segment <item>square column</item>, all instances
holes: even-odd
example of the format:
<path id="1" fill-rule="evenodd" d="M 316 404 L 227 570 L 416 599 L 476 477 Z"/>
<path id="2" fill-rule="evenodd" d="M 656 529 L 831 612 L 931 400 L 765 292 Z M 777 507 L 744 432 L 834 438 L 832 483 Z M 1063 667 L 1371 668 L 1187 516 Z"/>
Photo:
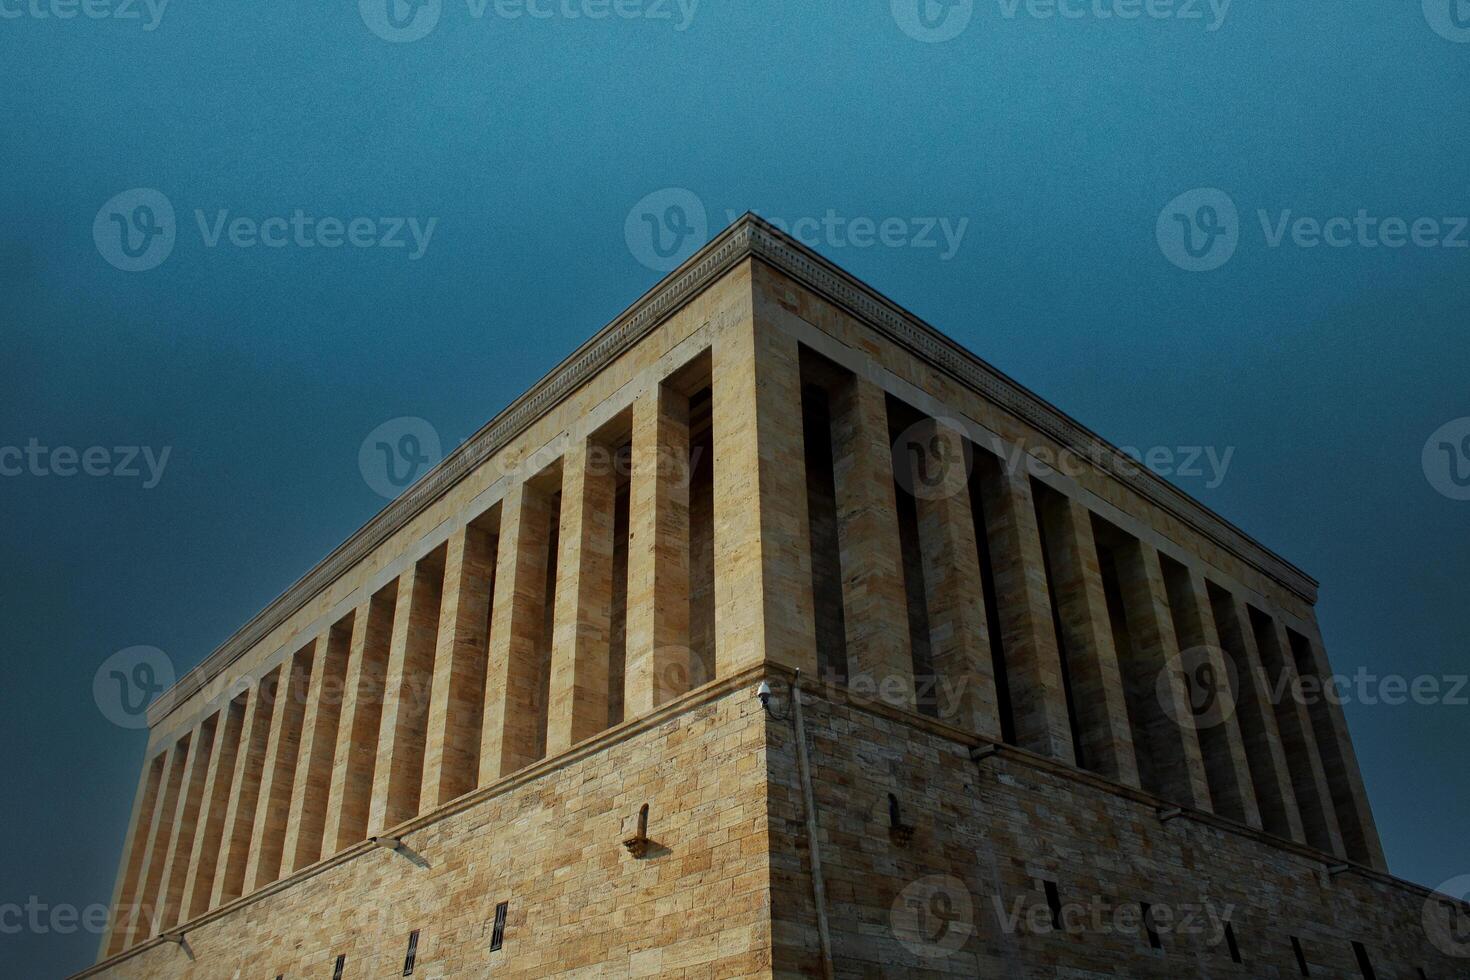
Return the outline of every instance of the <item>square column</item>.
<path id="1" fill-rule="evenodd" d="M 800 669 L 810 676 L 818 672 L 801 406 L 801 383 L 796 340 L 773 326 L 741 317 L 720 327 L 712 344 L 712 395 L 714 467 L 714 527 L 716 676 L 725 676 L 766 659 Z"/>
<path id="2" fill-rule="evenodd" d="M 690 448 L 688 399 L 661 382 L 636 397 L 633 404 L 632 467 L 629 489 L 629 516 L 626 618 L 624 718 L 644 716 L 672 697 L 689 689 L 691 670 L 689 643 L 690 613 Z"/>
<path id="3" fill-rule="evenodd" d="M 1186 695 L 1199 742 L 1216 811 L 1255 828 L 1263 825 L 1251 778 L 1237 711 L 1216 711 L 1219 685 L 1228 685 L 1225 657 L 1203 575 L 1197 570 L 1174 565 L 1174 574 L 1165 577 L 1181 653 L 1173 668 L 1187 673 Z M 1196 702 L 1202 706 L 1202 711 L 1195 711 Z"/>
<path id="4" fill-rule="evenodd" d="M 178 923 L 207 777 L 221 719 L 218 713 L 196 726 L 190 736 L 189 750 L 185 776 L 173 822 L 172 841 L 163 873 L 159 899 L 155 915 L 153 931 L 157 935 Z"/>
<path id="5" fill-rule="evenodd" d="M 278 701 L 272 718 L 264 767 L 245 879 L 247 894 L 279 879 L 287 824 L 291 806 L 291 793 L 294 786 L 309 683 L 313 668 L 314 645 L 309 645 L 297 651 L 281 669 L 285 674 L 283 682 L 277 687 Z"/>
<path id="6" fill-rule="evenodd" d="M 881 388 L 864 378 L 854 376 L 835 384 L 831 393 L 832 450 L 849 682 L 875 685 L 880 699 L 911 710 L 916 706 L 913 663 L 886 398 Z"/>
<path id="7" fill-rule="evenodd" d="M 350 621 L 330 628 L 316 640 L 314 658 L 315 668 L 311 675 L 297 768 L 293 787 L 282 862 L 284 872 L 289 873 L 313 863 L 321 858 L 326 816 L 342 703 L 351 634 Z"/>
<path id="8" fill-rule="evenodd" d="M 1237 709 L 1264 829 L 1283 838 L 1305 843 L 1306 839 L 1272 699 L 1273 689 L 1262 664 L 1247 604 L 1242 597 L 1225 595 L 1215 604 L 1215 616 L 1222 644 L 1236 656 L 1239 685 Z"/>
<path id="9" fill-rule="evenodd" d="M 474 789 L 478 778 L 482 715 L 484 706 L 489 621 L 494 575 L 495 539 L 491 532 L 472 524 L 453 534 L 448 542 L 438 644 L 435 654 L 421 800 L 424 807 L 435 807 Z"/>
<path id="10" fill-rule="evenodd" d="M 1017 740 L 1021 747 L 1076 765 L 1063 671 L 1046 580 L 1046 566 L 1030 481 L 1025 471 L 1012 473 L 1005 461 L 987 458 L 978 461 L 976 479 L 985 520 L 1007 675 Z"/>
<path id="11" fill-rule="evenodd" d="M 324 855 L 329 856 L 366 838 L 387 674 L 387 666 L 398 587 L 396 580 L 354 610 L 342 712 L 340 717 L 325 822 Z"/>
<path id="12" fill-rule="evenodd" d="M 186 921 L 204 913 L 209 909 L 218 860 L 223 844 L 225 823 L 246 713 L 247 695 L 243 695 L 228 702 L 222 710 L 203 792 L 201 822 L 192 846 L 179 920 Z"/>
<path id="13" fill-rule="evenodd" d="M 549 493 L 523 481 L 512 486 L 503 502 L 486 684 L 479 785 L 485 786 L 543 757 L 545 733 L 540 702 L 543 647 L 545 636 L 548 568 L 552 506 Z"/>
<path id="14" fill-rule="evenodd" d="M 1183 678 L 1173 668 L 1178 663 L 1179 647 L 1157 550 L 1150 545 L 1133 539 L 1116 548 L 1116 568 L 1133 656 L 1127 683 L 1135 690 L 1131 700 L 1137 710 L 1135 738 L 1147 739 L 1150 757 L 1157 771 L 1153 773 L 1155 785 L 1146 787 L 1178 803 L 1202 810 L 1212 810 L 1209 784 Z"/>
<path id="15" fill-rule="evenodd" d="M 1319 748 L 1347 855 L 1354 860 L 1381 871 L 1387 871 L 1387 863 L 1349 731 L 1339 698 L 1324 696 L 1316 726 Z M 1316 676 L 1326 682 L 1332 675 L 1319 630 L 1313 621 L 1309 633 L 1302 637 L 1307 647 L 1300 653 L 1308 660 Z"/>
<path id="16" fill-rule="evenodd" d="M 915 429 L 913 446 L 895 446 L 895 466 L 907 462 L 914 491 L 930 640 L 930 659 L 934 673 L 941 720 L 998 741 L 1001 735 L 993 657 L 990 646 L 975 525 L 967 491 L 966 443 L 961 432 L 948 424 L 928 418 Z"/>
<path id="17" fill-rule="evenodd" d="M 223 844 L 220 848 L 210 904 L 211 909 L 242 895 L 253 834 L 257 805 L 281 671 L 279 667 L 251 686 L 247 694 L 247 707 L 225 820 Z"/>
<path id="18" fill-rule="evenodd" d="M 587 440 L 577 440 L 569 447 L 563 463 L 563 482 L 552 634 L 546 749 L 547 755 L 556 755 L 607 728 L 609 700 L 608 666 L 610 642 L 613 554 L 613 510 L 616 481 L 611 452 Z M 687 624 L 687 547 L 683 595 L 657 596 L 655 602 L 682 602 Z M 684 522 L 687 542 L 687 501 Z"/>
<path id="19" fill-rule="evenodd" d="M 155 935 L 155 917 L 159 907 L 164 867 L 167 863 L 175 825 L 178 803 L 187 770 L 192 741 L 188 734 L 171 745 L 165 767 L 164 792 L 153 817 L 148 848 L 144 860 L 139 889 L 130 922 L 130 933 L 126 945 L 134 945 Z"/>
<path id="20" fill-rule="evenodd" d="M 428 715 L 444 573 L 442 556 L 431 555 L 417 562 L 400 576 L 387 666 L 385 694 L 379 728 L 367 833 L 373 837 L 419 814 Z"/>
<path id="21" fill-rule="evenodd" d="M 1039 510 L 1052 571 L 1051 584 L 1062 636 L 1057 637 L 1066 650 L 1083 751 L 1088 768 L 1134 788 L 1141 786 L 1123 679 L 1111 625 L 1090 513 L 1081 501 L 1058 494 L 1047 495 Z"/>

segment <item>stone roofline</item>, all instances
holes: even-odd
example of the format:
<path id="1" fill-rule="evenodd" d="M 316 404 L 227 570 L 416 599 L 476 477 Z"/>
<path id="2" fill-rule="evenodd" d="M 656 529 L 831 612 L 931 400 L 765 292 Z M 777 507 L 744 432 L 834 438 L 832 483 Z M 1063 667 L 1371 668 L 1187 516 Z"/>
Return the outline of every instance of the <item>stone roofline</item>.
<path id="1" fill-rule="evenodd" d="M 299 579 L 153 702 L 147 712 L 150 727 L 259 643 L 269 633 L 594 375 L 746 258 L 757 258 L 806 286 L 868 326 L 1104 470 L 1143 497 L 1313 605 L 1317 597 L 1317 581 L 1178 488 L 1136 463 L 1107 441 L 893 301 L 748 211 L 621 313 Z"/>

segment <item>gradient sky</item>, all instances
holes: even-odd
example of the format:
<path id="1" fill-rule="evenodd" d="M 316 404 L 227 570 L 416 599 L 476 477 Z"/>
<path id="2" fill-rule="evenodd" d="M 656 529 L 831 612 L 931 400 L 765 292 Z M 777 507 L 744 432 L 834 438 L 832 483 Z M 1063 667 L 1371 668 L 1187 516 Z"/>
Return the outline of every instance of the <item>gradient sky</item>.
<path id="1" fill-rule="evenodd" d="M 110 722 L 93 696 L 94 673 L 116 650 L 158 646 L 182 673 L 384 505 L 358 466 L 368 432 L 398 417 L 423 417 L 451 449 L 659 278 L 626 221 L 640 199 L 698 201 L 708 236 L 748 208 L 785 223 L 835 214 L 844 222 L 809 243 L 1120 446 L 1233 449 L 1224 480 L 1176 473 L 1176 483 L 1321 580 L 1320 618 L 1336 670 L 1410 677 L 1465 674 L 1470 504 L 1437 491 L 1420 458 L 1432 432 L 1470 414 L 1470 248 L 1270 245 L 1258 216 L 1449 218 L 1470 214 L 1470 51 L 1443 17 L 1437 33 L 1418 1 L 1237 0 L 1214 31 L 1211 19 L 1036 18 L 1005 0 L 977 0 L 962 33 L 940 44 L 911 38 L 886 0 L 817 4 L 706 2 L 668 19 L 509 18 L 447 0 L 427 37 L 389 44 L 354 4 L 167 4 L 159 21 L 48 17 L 50 0 L 0 0 L 0 453 L 6 447 L 169 447 L 162 479 L 23 472 L 0 478 L 0 635 L 5 842 L 0 849 L 0 905 L 84 906 L 109 900 L 145 738 Z M 1347 704 L 1346 711 L 1393 871 L 1429 886 L 1470 871 L 1464 746 L 1470 743 L 1470 705 Z M 290 217 L 437 219 L 426 249 L 210 245 L 195 219 Z M 1170 262 L 1155 235 L 1165 205 L 1199 187 L 1220 189 L 1238 209 L 1239 248 L 1219 270 L 1188 273 Z M 151 271 L 125 272 L 106 261 L 92 231 L 104 202 L 135 187 L 157 190 L 176 210 L 174 250 Z M 57 976 L 93 960 L 97 935 L 12 929 L 0 907 L 0 973 Z M 851 242 L 851 219 L 966 222 L 957 250 Z"/>

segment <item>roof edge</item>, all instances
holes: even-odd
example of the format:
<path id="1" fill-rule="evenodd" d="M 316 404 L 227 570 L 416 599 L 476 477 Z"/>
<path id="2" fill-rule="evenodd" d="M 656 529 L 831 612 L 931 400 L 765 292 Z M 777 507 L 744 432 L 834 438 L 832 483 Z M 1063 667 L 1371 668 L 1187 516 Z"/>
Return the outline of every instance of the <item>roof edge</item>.
<path id="1" fill-rule="evenodd" d="M 1094 461 L 1117 479 L 1312 604 L 1316 601 L 1318 582 L 1185 493 L 1125 456 L 1120 450 L 909 311 L 752 213 L 748 211 L 606 325 L 267 605 L 150 705 L 146 714 L 151 727 L 231 665 L 337 579 L 609 363 L 747 257 L 755 257 L 799 281 L 923 359 L 930 362 L 1058 442 Z"/>

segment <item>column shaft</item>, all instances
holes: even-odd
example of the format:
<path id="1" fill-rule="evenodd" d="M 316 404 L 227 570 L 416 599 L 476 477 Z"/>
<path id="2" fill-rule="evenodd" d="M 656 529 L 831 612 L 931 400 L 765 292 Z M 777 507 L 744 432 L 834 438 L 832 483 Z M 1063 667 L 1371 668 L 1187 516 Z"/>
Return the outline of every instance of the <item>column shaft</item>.
<path id="1" fill-rule="evenodd" d="M 189 756 L 175 814 L 171 845 L 163 873 L 153 932 L 160 933 L 171 928 L 179 922 L 185 886 L 207 778 L 209 772 L 221 715 L 217 713 L 196 726 L 190 737 Z"/>
<path id="2" fill-rule="evenodd" d="M 894 459 L 908 459 L 914 491 L 930 639 L 930 658 L 934 674 L 935 693 L 941 719 L 993 739 L 1002 737 L 992 654 L 983 598 L 983 586 L 973 514 L 966 490 L 966 447 L 961 433 L 950 426 L 928 418 L 915 431 L 917 445 L 911 455 L 907 446 Z"/>
<path id="3" fill-rule="evenodd" d="M 1113 636 L 1090 513 L 1080 501 L 1054 493 L 1043 502 L 1040 511 L 1052 572 L 1052 583 L 1061 631 L 1060 642 L 1065 646 L 1086 766 L 1125 785 L 1139 787 L 1140 781 L 1122 673 Z"/>
<path id="4" fill-rule="evenodd" d="M 686 397 L 660 383 L 637 397 L 633 405 L 632 468 L 629 490 L 629 545 L 627 578 L 624 717 L 632 718 L 647 714 L 672 697 L 688 689 L 691 668 L 689 645 L 690 609 L 690 579 L 689 406 Z"/>
<path id="5" fill-rule="evenodd" d="M 224 827 L 224 843 L 219 852 L 210 907 L 216 907 L 243 894 L 262 777 L 266 763 L 266 756 L 281 674 L 279 666 L 250 688 L 248 704 Z"/>
<path id="6" fill-rule="evenodd" d="M 278 696 L 276 708 L 272 718 L 245 879 L 248 894 L 276 880 L 280 875 L 287 824 L 291 808 L 291 794 L 295 781 L 309 683 L 313 668 L 314 645 L 309 645 L 297 651 L 281 669 L 285 673 L 284 681 L 277 689 Z"/>
<path id="7" fill-rule="evenodd" d="M 478 773 L 485 686 L 489 621 L 494 574 L 495 542 L 493 534 L 472 524 L 453 535 L 448 545 L 438 641 L 432 687 L 421 799 L 426 807 L 437 806 L 475 789 Z"/>
<path id="8" fill-rule="evenodd" d="M 512 486 L 502 504 L 502 517 L 489 648 L 479 784 L 485 786 L 543 757 L 544 733 L 540 700 L 550 536 L 551 502 L 547 493 L 524 482 Z"/>
<path id="9" fill-rule="evenodd" d="M 547 732 L 547 755 L 556 755 L 606 729 L 608 721 L 608 663 L 610 644 L 613 550 L 613 509 L 616 477 L 608 450 L 584 439 L 570 445 L 563 464 L 563 485 L 552 637 Z M 682 604 L 688 620 L 687 563 Z"/>
<path id="10" fill-rule="evenodd" d="M 192 739 L 187 735 L 177 741 L 169 750 L 163 795 L 154 815 L 149 846 L 144 860 L 142 878 L 134 913 L 131 920 L 132 932 L 129 945 L 146 940 L 153 935 L 163 877 L 164 866 L 167 862 L 174 828 L 179 797 L 183 786 Z"/>
<path id="11" fill-rule="evenodd" d="M 232 780 L 236 767 L 249 693 L 227 703 L 222 710 L 203 792 L 201 823 L 192 846 L 181 906 L 180 921 L 192 919 L 208 910 L 223 841 L 225 824 L 230 798 Z"/>
<path id="12" fill-rule="evenodd" d="M 133 907 L 138 898 L 148 846 L 152 839 L 164 777 L 167 754 L 166 749 L 144 765 L 136 798 L 113 904 L 110 928 L 102 947 L 104 956 L 113 955 L 129 945 L 136 917 Z"/>
<path id="13" fill-rule="evenodd" d="M 1135 722 L 1140 728 L 1135 737 L 1147 739 L 1153 767 L 1154 786 L 1147 787 L 1178 803 L 1204 810 L 1212 809 L 1209 785 L 1198 739 L 1191 723 L 1187 727 L 1174 720 L 1192 718 L 1185 682 L 1170 666 L 1177 661 L 1179 647 L 1157 551 L 1152 546 L 1132 539 L 1117 549 L 1116 564 L 1134 662 L 1126 682 L 1135 689 L 1131 700 L 1136 712 Z M 1173 702 L 1166 707 L 1161 697 Z"/>
<path id="14" fill-rule="evenodd" d="M 330 856 L 353 844 L 366 839 L 386 681 L 387 667 L 398 587 L 395 581 L 358 606 L 354 611 L 343 707 L 339 725 L 325 823 L 324 855 Z"/>
<path id="15" fill-rule="evenodd" d="M 288 821 L 282 861 L 283 871 L 289 873 L 313 863 L 321 857 L 326 815 L 342 704 L 351 633 L 350 621 L 332 626 L 315 641 L 314 670 L 311 675 Z"/>
<path id="16" fill-rule="evenodd" d="M 1026 472 L 1011 473 L 1005 461 L 981 458 L 975 475 L 985 518 L 1016 737 L 1021 747 L 1076 764 L 1063 672 L 1046 581 L 1046 568 L 1031 487 Z"/>
<path id="17" fill-rule="evenodd" d="M 368 836 L 375 836 L 419 814 L 428 716 L 442 594 L 443 562 L 431 556 L 416 563 L 400 577 L 386 675 L 386 690 L 380 722 L 368 824 Z"/>
<path id="18" fill-rule="evenodd" d="M 888 419 L 884 392 L 869 380 L 855 376 L 835 384 L 831 401 L 833 462 L 849 684 L 875 687 L 881 699 L 905 708 L 915 708 L 913 662 Z M 805 493 L 797 501 L 805 505 Z"/>
<path id="19" fill-rule="evenodd" d="M 801 413 L 801 382 L 796 341 L 775 327 L 742 319 L 720 328 L 712 346 L 712 397 L 714 465 L 714 527 L 716 676 L 724 676 L 764 659 L 782 663 L 814 676 L 818 671 Z"/>

